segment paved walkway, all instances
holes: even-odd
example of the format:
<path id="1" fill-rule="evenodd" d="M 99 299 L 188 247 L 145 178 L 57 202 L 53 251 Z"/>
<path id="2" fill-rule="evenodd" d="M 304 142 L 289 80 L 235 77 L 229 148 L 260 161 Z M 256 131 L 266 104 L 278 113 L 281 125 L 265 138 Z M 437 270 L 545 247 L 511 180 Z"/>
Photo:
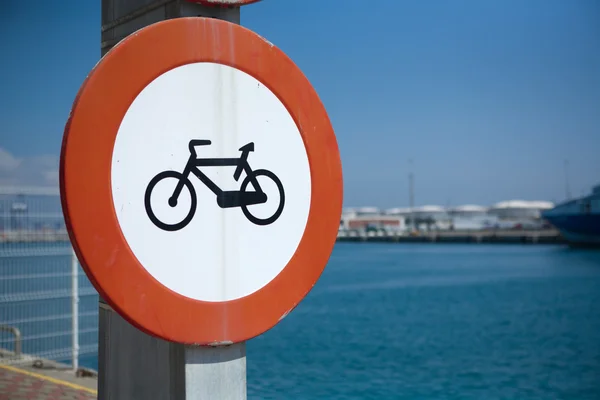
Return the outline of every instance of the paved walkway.
<path id="1" fill-rule="evenodd" d="M 47 373 L 42 370 L 41 372 L 34 371 L 30 368 L 26 367 L 16 367 L 5 365 L 0 365 L 0 400 L 88 400 L 97 398 L 97 393 L 93 384 L 88 380 L 82 381 L 84 385 L 71 382 L 77 378 L 68 376 L 66 372 L 56 371 Z"/>

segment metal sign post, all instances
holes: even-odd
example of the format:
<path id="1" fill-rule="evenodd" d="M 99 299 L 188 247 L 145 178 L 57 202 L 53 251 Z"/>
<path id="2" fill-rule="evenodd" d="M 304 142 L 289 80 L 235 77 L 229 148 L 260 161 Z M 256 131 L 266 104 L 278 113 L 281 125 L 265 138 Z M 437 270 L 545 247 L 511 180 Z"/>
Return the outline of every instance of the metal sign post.
<path id="1" fill-rule="evenodd" d="M 269 330 L 289 314 L 309 292 L 323 272 L 336 240 L 342 205 L 342 170 L 335 134 L 322 103 L 301 70 L 279 49 L 256 33 L 227 21 L 199 16 L 203 6 L 179 1 L 165 8 L 188 11 L 192 15 L 154 22 L 121 39 L 96 65 L 80 88 L 65 129 L 60 164 L 61 197 L 69 234 L 84 271 L 103 299 L 100 318 L 99 398 L 246 399 L 245 342 Z M 119 16 L 116 21 L 136 27 L 135 20 Z M 104 24 L 106 34 L 119 26 L 114 22 Z M 212 5 L 209 10 L 232 10 Z M 141 18 L 133 11 L 130 18 Z"/>

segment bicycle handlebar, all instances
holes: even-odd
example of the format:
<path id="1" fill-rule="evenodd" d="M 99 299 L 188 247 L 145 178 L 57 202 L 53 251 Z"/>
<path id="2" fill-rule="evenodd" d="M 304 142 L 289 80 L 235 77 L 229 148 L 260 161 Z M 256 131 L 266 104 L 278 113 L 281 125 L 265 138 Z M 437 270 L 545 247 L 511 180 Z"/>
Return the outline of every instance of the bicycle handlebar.
<path id="1" fill-rule="evenodd" d="M 254 150 L 254 144 L 252 141 L 239 149 L 239 150 L 243 152 L 240 158 L 240 161 L 234 173 L 234 181 L 238 181 L 240 177 L 247 159 L 249 152 L 255 151 Z"/>

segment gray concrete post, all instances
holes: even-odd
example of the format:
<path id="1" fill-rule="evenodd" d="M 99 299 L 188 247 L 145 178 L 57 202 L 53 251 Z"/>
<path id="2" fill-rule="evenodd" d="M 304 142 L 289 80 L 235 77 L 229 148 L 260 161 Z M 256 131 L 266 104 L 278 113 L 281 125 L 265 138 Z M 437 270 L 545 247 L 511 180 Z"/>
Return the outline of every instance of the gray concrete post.
<path id="1" fill-rule="evenodd" d="M 245 343 L 244 342 L 222 347 L 197 347 L 185 346 L 185 383 L 186 399 L 202 400 L 207 399 L 237 400 L 246 399 L 247 395 Z"/>
<path id="2" fill-rule="evenodd" d="M 171 400 L 246 399 L 246 371 L 245 342 L 223 347 L 207 347 L 189 346 L 168 342 L 143 333 L 128 323 L 100 298 L 99 315 L 98 399 L 103 400 Z M 221 8 L 204 6 L 183 0 L 102 0 L 101 57 L 122 39 L 145 26 L 167 19 L 194 16 L 212 17 L 240 24 L 240 7 Z"/>
<path id="3" fill-rule="evenodd" d="M 240 24 L 240 7 L 209 7 L 183 0 L 102 0 L 101 23 L 101 52 L 102 56 L 121 40 L 130 34 L 144 27 L 160 21 L 174 18 L 196 16 L 208 17 L 225 20 L 236 24 Z"/>

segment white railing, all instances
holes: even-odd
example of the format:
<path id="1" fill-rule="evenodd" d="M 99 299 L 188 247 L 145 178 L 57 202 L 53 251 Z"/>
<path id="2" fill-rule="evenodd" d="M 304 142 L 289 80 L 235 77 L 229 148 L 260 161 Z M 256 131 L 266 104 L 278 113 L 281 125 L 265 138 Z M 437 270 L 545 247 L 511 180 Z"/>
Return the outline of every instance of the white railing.
<path id="1" fill-rule="evenodd" d="M 58 193 L 53 190 L 29 188 L 24 189 L 0 187 L 0 363 L 7 363 L 27 357 L 42 358 L 69 364 L 75 369 L 79 368 L 81 356 L 92 357 L 97 354 L 98 338 L 98 295 L 82 270 L 71 246 L 66 231 Z"/>

